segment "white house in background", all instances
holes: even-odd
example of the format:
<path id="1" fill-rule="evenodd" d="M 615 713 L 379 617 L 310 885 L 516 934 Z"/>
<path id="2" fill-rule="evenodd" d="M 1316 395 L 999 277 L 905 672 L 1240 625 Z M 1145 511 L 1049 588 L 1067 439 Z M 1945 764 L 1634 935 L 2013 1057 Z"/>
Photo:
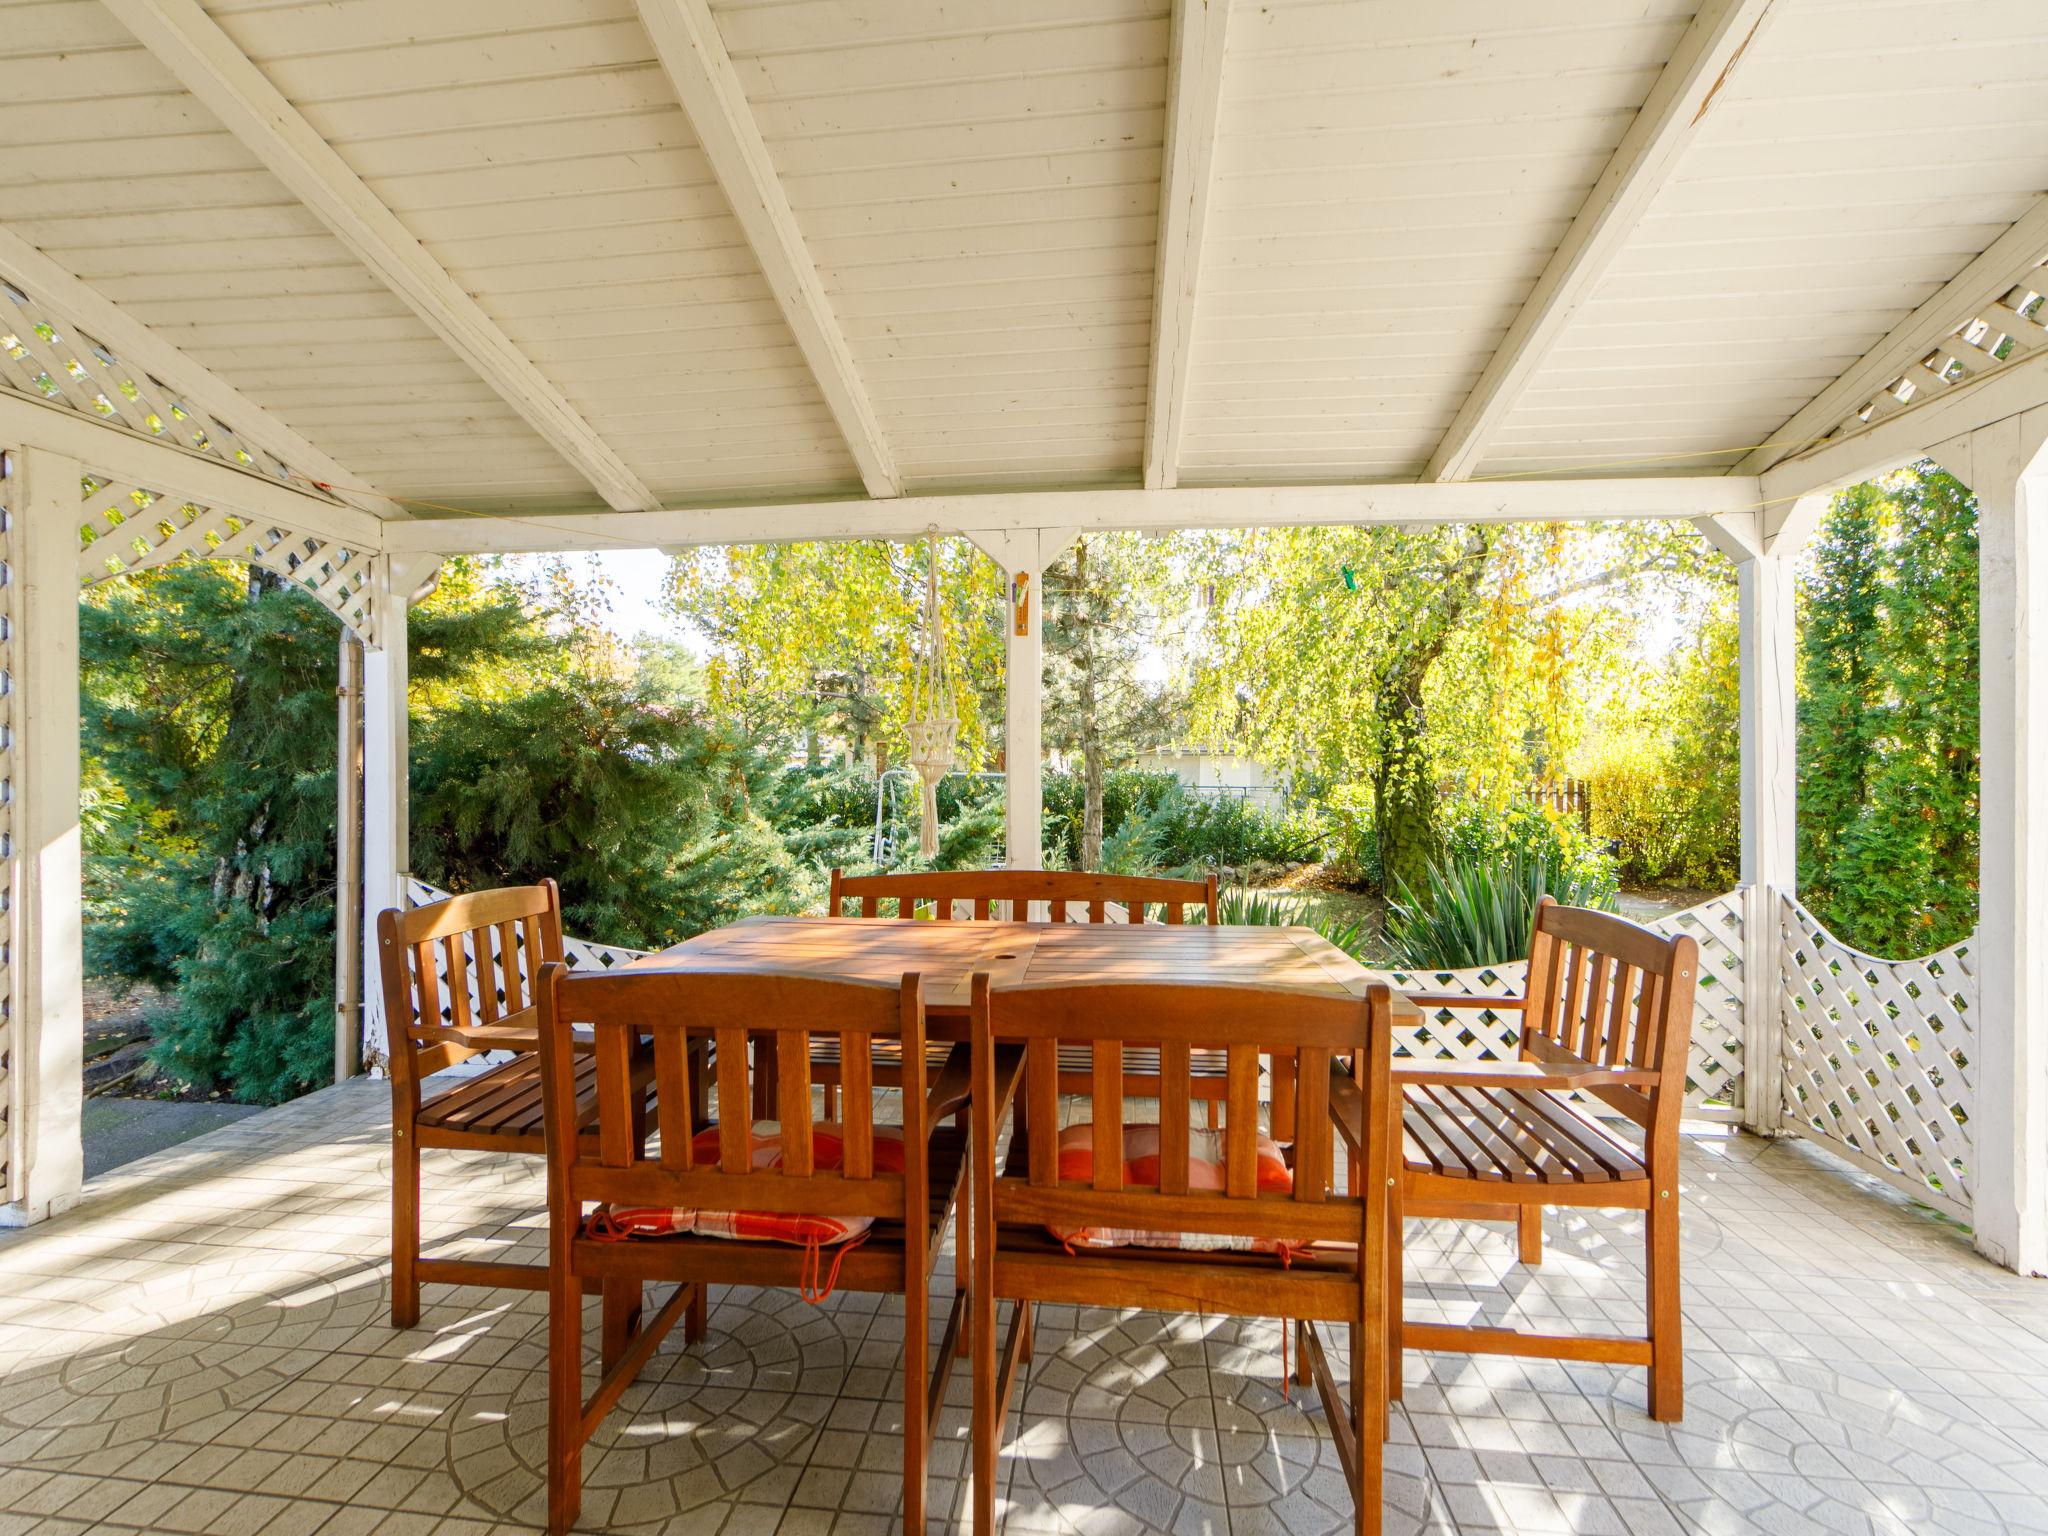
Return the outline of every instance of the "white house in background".
<path id="1" fill-rule="evenodd" d="M 1190 793 L 1246 799 L 1265 810 L 1280 810 L 1285 785 L 1269 768 L 1245 755 L 1194 746 L 1157 746 L 1140 751 L 1135 764 L 1140 771 L 1172 773 Z"/>

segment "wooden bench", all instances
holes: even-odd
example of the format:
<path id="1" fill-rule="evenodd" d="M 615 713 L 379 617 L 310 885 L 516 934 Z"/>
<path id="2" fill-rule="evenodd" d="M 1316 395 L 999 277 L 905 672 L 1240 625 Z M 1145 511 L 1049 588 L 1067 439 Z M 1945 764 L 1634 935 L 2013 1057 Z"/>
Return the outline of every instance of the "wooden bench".
<path id="1" fill-rule="evenodd" d="M 686 1340 L 702 1337 L 704 1291 L 711 1284 L 816 1288 L 820 1263 L 835 1270 L 828 1286 L 905 1296 L 903 1411 L 905 1532 L 924 1536 L 925 1470 L 965 1310 L 958 1295 L 942 1334 L 936 1371 L 926 1377 L 932 1271 L 965 1178 L 966 1138 L 941 1122 L 968 1102 L 967 1047 L 961 1046 L 928 1092 L 902 1095 L 902 1173 L 877 1170 L 873 1082 L 864 1069 L 876 1041 L 889 1041 L 911 1060 L 924 1056 L 925 1014 L 918 976 L 891 985 L 778 975 L 630 970 L 578 977 L 551 963 L 541 969 L 539 1007 L 549 1166 L 549 1530 L 568 1530 L 580 1507 L 582 1447 L 680 1316 L 687 1313 Z M 603 1239 L 589 1234 L 584 1215 L 591 1204 L 872 1218 L 864 1239 L 839 1250 L 697 1235 Z M 783 1136 L 781 1167 L 755 1172 L 751 1154 L 749 1037 L 836 1035 L 847 1067 L 842 1168 L 826 1171 L 815 1166 L 809 1057 L 801 1038 L 781 1038 L 769 1092 Z M 699 1101 L 708 1043 L 719 1111 L 716 1152 L 707 1162 L 688 1136 L 666 1137 L 651 1157 L 637 1131 L 636 1048 L 649 1038 L 658 1107 Z M 584 1397 L 581 1294 L 594 1281 L 603 1299 L 599 1383 Z M 572 1032 L 581 1024 L 594 1032 L 596 1137 L 583 1133 L 581 1065 Z M 679 1288 L 651 1319 L 642 1318 L 643 1287 L 650 1281 L 678 1282 Z"/>
<path id="2" fill-rule="evenodd" d="M 1515 1221 L 1523 1263 L 1541 1263 L 1543 1207 L 1559 1205 L 1644 1211 L 1647 1220 L 1646 1335 L 1538 1334 L 1499 1328 L 1401 1322 L 1401 1244 L 1390 1249 L 1395 1317 L 1389 1390 L 1398 1397 L 1402 1349 L 1511 1354 L 1648 1366 L 1649 1413 L 1662 1421 L 1682 1417 L 1683 1368 L 1679 1278 L 1679 1141 L 1698 967 L 1697 943 L 1688 936 L 1666 938 L 1611 914 L 1560 906 L 1546 896 L 1537 906 L 1525 998 L 1410 994 L 1423 1008 L 1485 1008 L 1523 1014 L 1518 1061 L 1399 1063 L 1403 1092 L 1404 1155 L 1396 1216 Z M 1570 1098 L 1577 1093 L 1602 1102 L 1637 1132 L 1627 1137 Z"/>
<path id="3" fill-rule="evenodd" d="M 553 881 L 459 895 L 408 911 L 388 909 L 377 918 L 393 1106 L 392 1315 L 394 1327 L 416 1325 L 423 1282 L 542 1289 L 548 1283 L 546 1266 L 420 1257 L 421 1150 L 431 1148 L 543 1155 L 546 1146 L 532 979 L 543 964 L 563 959 L 559 893 Z M 451 1082 L 430 1096 L 425 1091 L 433 1075 L 484 1053 L 513 1051 L 512 1059 Z M 589 1133 L 597 1113 L 593 1063 L 578 1065 L 578 1123 Z"/>
<path id="4" fill-rule="evenodd" d="M 943 871 L 851 876 L 836 868 L 831 873 L 827 914 L 842 917 L 851 903 L 862 917 L 942 921 L 1025 921 L 1034 905 L 1042 904 L 1053 922 L 1077 920 L 1100 924 L 1145 924 L 1156 907 L 1164 924 L 1181 925 L 1194 913 L 1212 925 L 1219 920 L 1219 893 L 1215 875 L 1199 880 L 1033 870 Z M 1202 1051 L 1191 1061 L 1190 1088 L 1213 1128 L 1224 1089 L 1223 1059 L 1219 1052 Z M 1123 1062 L 1127 1080 L 1157 1089 L 1160 1071 L 1158 1049 L 1153 1046 L 1133 1046 Z M 831 1113 L 839 1072 L 835 1043 L 828 1039 L 813 1043 L 814 1078 L 824 1085 L 827 1114 Z M 1068 1052 L 1062 1059 L 1061 1092 L 1086 1096 L 1093 1074 L 1085 1052 Z M 877 1061 L 878 1081 L 900 1082 L 900 1060 Z"/>
<path id="5" fill-rule="evenodd" d="M 1299 1378 L 1317 1387 L 1355 1503 L 1355 1531 L 1380 1530 L 1385 1422 L 1386 1278 L 1394 1100 L 1390 1082 L 1391 992 L 1376 984 L 1363 1000 L 1262 987 L 1139 984 L 1031 987 L 995 992 L 980 974 L 972 990 L 974 1183 L 969 1224 L 975 1536 L 992 1533 L 997 1452 L 1018 1377 L 1031 1352 L 1033 1306 L 1038 1302 L 1280 1317 L 1300 1341 Z M 1297 1073 L 1299 1119 L 1292 1193 L 1258 1190 L 1258 1083 L 1261 1053 L 1286 1059 Z M 1133 1041 L 1156 1042 L 1162 1058 L 1157 1185 L 1127 1185 L 1124 1170 L 1125 1052 Z M 1199 1047 L 1221 1049 L 1227 1062 L 1222 1193 L 1190 1192 L 1190 1056 Z M 1059 1150 L 1060 1044 L 1085 1041 L 1094 1062 L 1092 1177 L 1087 1182 L 1061 1180 Z M 1047 1224 L 1228 1236 L 1296 1245 L 1287 1253 L 1134 1248 L 1069 1250 Z M 1315 1324 L 1342 1323 L 1349 1327 L 1350 1393 L 1347 1406 Z M 997 1130 L 1014 1105 L 1021 1121 L 1005 1168 L 996 1167 Z M 1333 1177 L 1339 1137 L 1351 1174 L 1343 1194 Z M 998 1299 L 1013 1301 L 1007 1338 L 997 1344 Z"/>

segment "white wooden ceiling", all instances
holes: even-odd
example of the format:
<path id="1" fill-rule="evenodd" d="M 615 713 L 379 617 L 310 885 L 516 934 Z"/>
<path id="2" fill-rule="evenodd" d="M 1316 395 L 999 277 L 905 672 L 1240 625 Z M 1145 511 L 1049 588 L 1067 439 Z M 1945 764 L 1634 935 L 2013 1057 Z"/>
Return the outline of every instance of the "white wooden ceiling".
<path id="1" fill-rule="evenodd" d="M 0 30 L 0 222 L 378 489 L 416 509 L 601 507 L 580 443 L 669 507 L 861 494 L 880 452 L 908 492 L 1135 485 L 1143 472 L 1175 16 L 1172 0 L 730 0 L 710 6 L 711 31 L 739 97 L 729 143 L 765 145 L 770 204 L 718 177 L 641 12 L 704 0 L 205 0 L 9 0 Z M 1188 486 L 1408 480 L 1422 476 L 1688 34 L 1695 0 L 1235 0 L 1227 21 L 1176 472 Z M 1472 474 L 1699 474 L 1740 463 L 2048 194 L 2048 6 L 2028 0 L 1746 0 L 1737 51 L 1640 216 L 1476 449 Z M 186 7 L 214 24 L 447 276 L 562 410 L 548 418 L 405 298 L 320 214 L 178 59 L 137 41 Z M 792 330 L 790 296 L 749 242 L 767 228 L 823 292 L 823 326 Z M 856 455 L 862 409 L 880 443 Z"/>

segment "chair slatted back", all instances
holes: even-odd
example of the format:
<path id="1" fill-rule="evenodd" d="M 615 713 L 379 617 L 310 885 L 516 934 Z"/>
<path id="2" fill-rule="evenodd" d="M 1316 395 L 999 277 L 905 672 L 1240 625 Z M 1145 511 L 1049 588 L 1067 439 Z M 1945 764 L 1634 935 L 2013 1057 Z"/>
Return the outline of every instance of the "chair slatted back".
<path id="1" fill-rule="evenodd" d="M 994 1211 L 997 1221 L 1046 1221 L 1277 1239 L 1355 1241 L 1359 1232 L 1358 1181 L 1345 1196 L 1335 1184 L 1330 1100 L 1333 1061 L 1354 1063 L 1352 1083 L 1377 1112 L 1371 1123 L 1385 1128 L 1390 1100 L 1391 994 L 1381 985 L 1364 999 L 1242 985 L 1105 984 L 991 990 L 986 976 L 976 976 L 972 1004 L 977 1054 L 1022 1046 L 1021 1094 L 1030 1133 L 1025 1174 L 996 1180 Z M 1219 1195 L 1189 1191 L 1190 1052 L 1198 1048 L 1221 1049 L 1228 1062 L 1222 1136 L 1224 1191 Z M 1298 1123 L 1292 1195 L 1258 1192 L 1260 1056 L 1294 1064 L 1298 1089 Z M 1160 1047 L 1158 1182 L 1144 1186 L 1127 1182 L 1124 1167 L 1124 1049 L 1139 1042 Z M 1089 1189 L 1060 1180 L 1057 1139 L 1059 1122 L 1058 1053 L 1061 1041 L 1091 1046 L 1093 1179 Z"/>
<path id="2" fill-rule="evenodd" d="M 535 1027 L 533 981 L 543 963 L 563 959 L 559 890 L 551 878 L 537 884 L 460 894 L 406 912 L 391 908 L 378 915 L 379 946 L 393 1081 L 410 1083 L 487 1050 L 504 1048 L 507 1034 Z M 481 1038 L 478 1030 L 489 1025 L 500 1039 Z"/>
<path id="3" fill-rule="evenodd" d="M 1565 1064 L 1582 1062 L 1658 1073 L 1657 1081 L 1646 1087 L 1615 1085 L 1590 1091 L 1654 1135 L 1666 1130 L 1675 1137 L 1685 1088 L 1698 967 L 1698 944 L 1689 935 L 1663 936 L 1612 914 L 1561 905 L 1546 896 L 1539 902 L 1532 938 L 1522 1044 L 1525 1056 Z"/>
<path id="4" fill-rule="evenodd" d="M 921 980 L 914 973 L 893 985 L 760 973 L 678 973 L 631 969 L 581 977 L 556 964 L 543 967 L 538 1000 L 549 1168 L 563 1170 L 568 1201 L 902 1219 L 925 1208 L 925 1099 L 915 1089 L 903 1093 L 904 1174 L 875 1172 L 871 1058 L 876 1041 L 897 1043 L 920 1060 L 926 1039 Z M 816 1166 L 809 1042 L 815 1034 L 839 1035 L 845 1064 L 842 1167 L 823 1171 Z M 749 1137 L 757 1066 L 769 1053 L 750 1053 L 749 1042 L 776 1037 L 774 1081 L 768 1087 L 784 1148 L 779 1168 L 754 1171 Z M 596 1068 L 596 1157 L 588 1161 L 575 1135 L 574 1026 L 590 1027 Z M 704 1053 L 691 1051 L 691 1040 L 712 1042 L 711 1067 L 718 1106 L 716 1156 L 700 1161 L 688 1130 Z M 653 1153 L 636 1153 L 634 1064 L 651 1048 L 661 1135 Z"/>
<path id="5" fill-rule="evenodd" d="M 1189 908 L 1199 908 L 1211 925 L 1219 920 L 1217 877 L 1194 880 L 1071 872 L 1020 870 L 945 871 L 849 876 L 833 869 L 827 914 L 844 917 L 848 901 L 858 904 L 858 916 L 914 919 L 921 909 L 929 909 L 937 921 L 955 920 L 958 906 L 970 907 L 973 921 L 1023 920 L 1031 903 L 1046 903 L 1052 921 L 1084 920 L 1093 923 L 1113 922 L 1112 907 L 1121 909 L 1128 923 L 1147 923 L 1149 908 L 1158 906 L 1164 924 L 1182 924 Z"/>

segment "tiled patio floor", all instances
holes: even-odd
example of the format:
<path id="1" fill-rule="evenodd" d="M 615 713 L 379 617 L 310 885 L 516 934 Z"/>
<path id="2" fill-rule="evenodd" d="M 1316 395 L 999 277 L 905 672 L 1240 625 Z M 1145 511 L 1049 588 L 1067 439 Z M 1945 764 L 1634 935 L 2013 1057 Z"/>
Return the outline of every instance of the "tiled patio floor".
<path id="1" fill-rule="evenodd" d="M 538 1296 L 431 1288 L 420 1328 L 396 1334 L 386 1324 L 387 1090 L 367 1081 L 324 1092 L 96 1180 L 82 1209 L 40 1229 L 0 1237 L 0 1532 L 475 1533 L 530 1530 L 539 1506 L 544 1317 Z M 1689 1402 L 1683 1426 L 1647 1421 L 1639 1371 L 1413 1356 L 1389 1454 L 1389 1533 L 2048 1533 L 2048 1285 L 2020 1281 L 1978 1260 L 1949 1227 L 1792 1145 L 1714 1135 L 1687 1146 L 1685 1235 Z M 1046 1316 L 1000 1490 L 1010 1532 L 1318 1535 L 1346 1523 L 1348 1498 L 1312 1394 L 1282 1400 L 1276 1324 L 1070 1310 Z M 792 1295 L 731 1291 L 716 1300 L 708 1345 L 685 1353 L 678 1330 L 607 1425 L 587 1462 L 586 1520 L 593 1528 L 715 1536 L 893 1531 L 900 1306 L 847 1295 L 814 1310 Z M 1410 1312 L 1635 1323 L 1640 1253 L 1635 1226 L 1621 1219 L 1552 1217 L 1550 1258 L 1539 1272 L 1516 1269 L 1505 1232 L 1417 1226 Z M 540 1184 L 534 1167 L 444 1153 L 428 1160 L 428 1209 L 440 1237 L 474 1249 L 536 1246 Z M 952 1408 L 937 1455 L 934 1507 L 958 1511 L 966 1414 Z"/>

